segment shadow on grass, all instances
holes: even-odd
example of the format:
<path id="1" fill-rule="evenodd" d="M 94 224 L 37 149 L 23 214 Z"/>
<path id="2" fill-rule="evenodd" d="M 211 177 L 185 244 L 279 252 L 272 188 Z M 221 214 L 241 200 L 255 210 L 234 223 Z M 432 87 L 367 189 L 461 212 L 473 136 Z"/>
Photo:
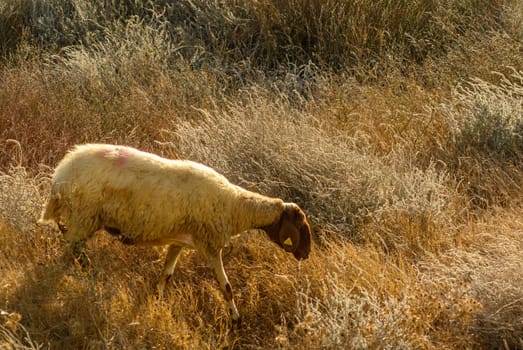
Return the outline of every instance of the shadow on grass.
<path id="1" fill-rule="evenodd" d="M 10 262 L 10 269 L 6 272 L 15 287 L 6 290 L 5 301 L 7 310 L 22 315 L 21 323 L 27 328 L 34 341 L 41 344 L 49 344 L 51 348 L 107 348 L 121 341 L 118 337 L 125 334 L 114 330 L 119 324 L 111 324 L 126 314 L 137 313 L 144 298 L 133 299 L 130 295 L 120 314 L 115 314 L 116 320 L 112 319 L 113 313 L 112 303 L 122 295 L 129 287 L 124 285 L 129 277 L 133 282 L 129 284 L 140 291 L 150 290 L 156 281 L 133 278 L 137 271 L 143 270 L 145 264 L 141 261 L 136 264 L 142 267 L 137 269 L 118 247 L 116 242 L 111 242 L 106 239 L 95 239 L 88 252 L 91 263 L 88 267 L 82 267 L 74 261 L 64 242 L 58 238 L 51 239 L 35 233 L 33 237 L 18 237 L 18 241 L 5 248 L 15 261 Z M 146 259 L 151 258 L 142 252 Z M 154 277 L 154 270 L 149 274 Z M 154 251 L 148 254 L 154 256 Z"/>
<path id="2" fill-rule="evenodd" d="M 235 242 L 233 248 L 224 254 L 224 264 L 234 289 L 237 303 L 243 321 L 241 327 L 233 329 L 224 301 L 212 271 L 198 253 L 187 250 L 181 256 L 163 300 L 158 300 L 156 286 L 163 265 L 164 253 L 162 249 L 124 246 L 105 233 L 98 233 L 87 245 L 87 254 L 91 263 L 85 268 L 74 261 L 64 241 L 58 237 L 51 237 L 36 231 L 32 236 L 19 236 L 19 241 L 8 243 L 7 249 L 16 263 L 11 264 L 7 273 L 14 287 L 5 290 L 5 309 L 22 315 L 20 323 L 27 329 L 33 342 L 52 348 L 69 349 L 148 348 L 222 348 L 261 347 L 273 344 L 283 314 L 291 320 L 294 303 L 289 302 L 295 294 L 292 284 L 274 281 L 274 273 L 281 267 L 271 265 L 268 252 L 274 248 L 268 243 L 262 245 L 261 252 L 248 242 Z"/>

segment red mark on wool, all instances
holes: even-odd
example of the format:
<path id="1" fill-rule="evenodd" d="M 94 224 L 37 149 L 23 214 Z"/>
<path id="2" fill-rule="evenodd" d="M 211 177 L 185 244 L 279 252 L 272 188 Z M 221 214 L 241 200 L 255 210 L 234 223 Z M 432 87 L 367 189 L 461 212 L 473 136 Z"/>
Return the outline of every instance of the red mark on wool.
<path id="1" fill-rule="evenodd" d="M 110 150 L 98 150 L 94 153 L 98 156 L 103 157 L 107 157 L 111 152 Z"/>
<path id="2" fill-rule="evenodd" d="M 130 149 L 117 147 L 113 149 L 107 149 L 97 150 L 95 153 L 97 156 L 108 159 L 114 162 L 114 168 L 122 168 L 126 163 L 131 154 Z"/>
<path id="3" fill-rule="evenodd" d="M 117 151 L 117 155 L 115 160 L 115 164 L 117 168 L 120 168 L 124 166 L 128 159 L 131 153 L 128 149 L 122 148 L 118 148 Z"/>

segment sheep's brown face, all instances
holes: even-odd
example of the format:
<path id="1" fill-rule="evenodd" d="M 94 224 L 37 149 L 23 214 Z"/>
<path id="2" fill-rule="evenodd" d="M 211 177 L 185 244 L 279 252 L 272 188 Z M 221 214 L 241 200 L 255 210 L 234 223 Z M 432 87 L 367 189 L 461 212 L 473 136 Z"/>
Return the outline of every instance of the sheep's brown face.
<path id="1" fill-rule="evenodd" d="M 268 227 L 264 228 L 271 239 L 273 241 L 288 252 L 292 252 L 296 259 L 300 260 L 308 258 L 311 250 L 311 230 L 304 213 L 295 203 L 285 203 L 285 208 L 278 222 Z"/>

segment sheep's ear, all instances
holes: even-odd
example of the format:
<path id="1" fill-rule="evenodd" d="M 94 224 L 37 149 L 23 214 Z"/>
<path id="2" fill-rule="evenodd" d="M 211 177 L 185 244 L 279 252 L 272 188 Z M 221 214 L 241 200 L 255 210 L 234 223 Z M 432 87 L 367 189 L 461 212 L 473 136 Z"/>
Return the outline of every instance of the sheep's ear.
<path id="1" fill-rule="evenodd" d="M 297 259 L 305 259 L 309 256 L 311 249 L 311 231 L 310 226 L 306 220 L 305 220 L 299 231 L 300 242 L 298 247 L 293 253 Z"/>
<path id="2" fill-rule="evenodd" d="M 311 246 L 311 231 L 305 215 L 299 206 L 293 203 L 286 203 L 286 207 L 285 209 L 287 216 L 292 224 L 293 228 L 285 230 L 289 235 L 293 245 L 292 249 L 287 249 L 284 245 L 284 249 L 288 251 L 292 251 L 297 259 L 305 259 L 309 257 Z"/>
<path id="3" fill-rule="evenodd" d="M 285 211 L 288 217 L 295 222 L 296 225 L 298 226 L 306 222 L 305 214 L 304 213 L 298 205 L 294 203 L 285 203 Z"/>

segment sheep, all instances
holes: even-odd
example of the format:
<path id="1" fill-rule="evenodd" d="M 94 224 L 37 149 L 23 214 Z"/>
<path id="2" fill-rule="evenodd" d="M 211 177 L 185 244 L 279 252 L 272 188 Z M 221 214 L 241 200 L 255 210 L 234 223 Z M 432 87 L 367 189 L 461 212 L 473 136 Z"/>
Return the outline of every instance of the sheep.
<path id="1" fill-rule="evenodd" d="M 204 257 L 214 272 L 234 323 L 239 321 L 240 316 L 234 301 L 232 288 L 223 267 L 222 250 L 229 242 L 231 237 L 250 229 L 259 229 L 265 231 L 269 238 L 286 251 L 292 253 L 297 260 L 308 259 L 311 249 L 311 230 L 305 215 L 298 205 L 249 191 L 231 183 L 225 177 L 209 167 L 189 160 L 171 160 L 129 147 L 103 144 L 86 144 L 76 146 L 59 162 L 52 177 L 50 197 L 40 218 L 41 223 L 54 223 L 67 240 L 75 244 L 82 244 L 96 232 L 102 230 L 119 237 L 122 243 L 133 245 L 168 245 L 164 266 L 158 285 L 158 291 L 161 298 L 166 284 L 172 276 L 179 254 L 184 247 L 195 249 Z"/>

